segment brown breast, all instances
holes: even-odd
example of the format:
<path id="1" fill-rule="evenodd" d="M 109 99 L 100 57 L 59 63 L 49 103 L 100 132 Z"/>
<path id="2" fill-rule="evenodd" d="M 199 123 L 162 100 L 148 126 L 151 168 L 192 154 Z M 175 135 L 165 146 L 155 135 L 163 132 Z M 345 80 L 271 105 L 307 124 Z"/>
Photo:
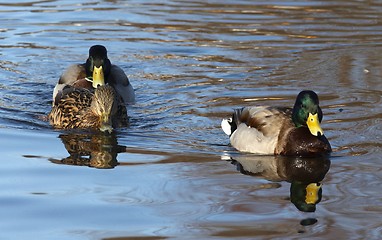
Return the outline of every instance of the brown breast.
<path id="1" fill-rule="evenodd" d="M 79 88 L 83 88 L 91 90 L 92 88 L 93 90 L 92 83 L 93 82 L 88 81 L 84 78 L 76 80 L 73 84 L 73 87 Z"/>
<path id="2" fill-rule="evenodd" d="M 307 127 L 298 127 L 300 128 L 295 128 L 291 130 L 286 138 L 286 143 L 284 147 L 280 153 L 281 155 L 298 156 L 310 156 L 325 155 L 331 153 L 331 148 L 330 144 L 325 136 L 321 136 L 317 137 L 312 135 Z"/>

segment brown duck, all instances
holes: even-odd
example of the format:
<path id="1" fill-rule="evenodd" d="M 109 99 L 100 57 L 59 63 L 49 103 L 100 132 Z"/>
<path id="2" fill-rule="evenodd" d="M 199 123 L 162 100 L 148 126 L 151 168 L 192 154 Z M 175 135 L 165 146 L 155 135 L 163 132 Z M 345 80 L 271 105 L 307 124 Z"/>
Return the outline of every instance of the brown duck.
<path id="1" fill-rule="evenodd" d="M 94 91 L 83 88 L 68 87 L 62 90 L 60 97 L 56 99 L 55 105 L 53 106 L 51 111 L 48 115 L 49 123 L 55 128 L 61 129 L 82 128 L 98 129 L 102 131 L 111 132 L 113 128 L 127 125 L 127 111 L 122 99 L 115 91 L 114 88 L 108 85 L 101 86 L 98 86 Z"/>

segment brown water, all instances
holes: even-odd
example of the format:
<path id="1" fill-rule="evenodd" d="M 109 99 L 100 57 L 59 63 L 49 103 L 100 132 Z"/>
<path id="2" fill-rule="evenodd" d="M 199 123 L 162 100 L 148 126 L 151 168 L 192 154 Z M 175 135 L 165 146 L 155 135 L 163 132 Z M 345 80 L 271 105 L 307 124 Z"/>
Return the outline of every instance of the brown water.
<path id="1" fill-rule="evenodd" d="M 376 1 L 195 1 L 81 1 L 16 1 L 12 3 L 0 3 L 0 135 L 2 155 L 0 169 L 0 239 L 225 239 L 303 239 L 379 239 L 382 232 L 381 152 L 382 120 L 382 2 Z M 110 136 L 80 131 L 56 131 L 39 118 L 50 111 L 52 90 L 60 74 L 68 65 L 85 61 L 88 49 L 92 44 L 104 44 L 109 50 L 109 58 L 127 72 L 137 94 L 137 104 L 128 108 L 131 125 Z M 303 89 L 312 89 L 318 93 L 324 113 L 323 128 L 334 150 L 330 159 L 304 159 L 261 157 L 238 153 L 228 145 L 228 137 L 220 130 L 220 120 L 237 107 L 255 105 L 291 106 L 297 93 Z M 294 203 L 304 187 L 296 180 L 322 183 L 322 191 L 314 212 L 300 211 Z"/>

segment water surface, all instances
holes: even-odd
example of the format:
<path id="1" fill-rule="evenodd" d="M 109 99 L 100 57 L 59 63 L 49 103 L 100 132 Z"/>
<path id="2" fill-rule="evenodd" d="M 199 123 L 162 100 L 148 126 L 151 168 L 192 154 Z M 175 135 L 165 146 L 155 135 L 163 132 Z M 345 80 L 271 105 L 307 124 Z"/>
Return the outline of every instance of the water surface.
<path id="1" fill-rule="evenodd" d="M 33 236 L 39 239 L 145 239 L 157 238 L 184 239 L 232 239 L 237 238 L 260 239 L 311 238 L 378 239 L 382 232 L 381 158 L 382 76 L 381 60 L 382 52 L 382 4 L 377 1 L 158 1 L 51 1 L 16 1 L 12 3 L 0 2 L 0 137 L 2 144 L 2 163 L 0 169 L 1 239 L 25 239 Z M 324 115 L 323 128 L 334 150 L 330 159 L 321 159 L 319 164 L 303 161 L 304 171 L 315 170 L 308 180 L 321 183 L 322 195 L 313 212 L 300 211 L 291 200 L 295 198 L 291 191 L 301 173 L 294 175 L 288 169 L 295 168 L 301 160 L 269 157 L 259 157 L 238 153 L 228 145 L 228 137 L 220 130 L 220 120 L 230 114 L 234 108 L 253 105 L 291 106 L 297 93 L 305 88 L 318 92 Z M 94 132 L 54 130 L 40 118 L 49 112 L 53 88 L 61 73 L 69 64 L 85 62 L 88 49 L 92 44 L 103 44 L 108 48 L 110 60 L 126 71 L 136 91 L 137 103 L 128 107 L 131 125 L 108 136 Z"/>

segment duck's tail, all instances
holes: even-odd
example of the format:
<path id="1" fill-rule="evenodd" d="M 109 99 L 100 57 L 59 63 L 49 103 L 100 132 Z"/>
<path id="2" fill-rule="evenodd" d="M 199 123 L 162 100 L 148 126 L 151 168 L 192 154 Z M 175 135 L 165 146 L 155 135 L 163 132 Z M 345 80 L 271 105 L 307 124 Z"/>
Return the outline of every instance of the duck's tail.
<path id="1" fill-rule="evenodd" d="M 227 119 L 223 119 L 221 123 L 221 126 L 224 132 L 229 136 L 237 129 L 237 127 L 240 123 L 240 117 L 243 110 L 244 109 L 235 109 L 233 114 L 232 117 Z"/>
<path id="2" fill-rule="evenodd" d="M 223 119 L 221 123 L 222 130 L 229 136 L 232 134 L 232 118 L 227 118 L 229 119 Z"/>

